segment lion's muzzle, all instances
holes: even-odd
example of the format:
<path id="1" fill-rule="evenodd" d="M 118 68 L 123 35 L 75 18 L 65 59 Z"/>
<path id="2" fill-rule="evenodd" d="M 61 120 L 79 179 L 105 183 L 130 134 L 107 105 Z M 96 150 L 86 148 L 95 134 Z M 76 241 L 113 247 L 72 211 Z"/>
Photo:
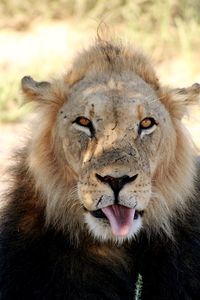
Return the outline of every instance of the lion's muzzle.
<path id="1" fill-rule="evenodd" d="M 130 177 L 131 176 L 126 175 L 119 177 L 113 177 L 108 175 L 104 176 L 102 176 L 96 173 L 96 178 L 102 182 L 103 183 L 108 184 L 113 191 L 115 199 L 115 203 L 118 203 L 118 198 L 120 190 L 124 187 L 124 185 L 134 181 L 137 178 L 138 174 L 135 175 Z"/>

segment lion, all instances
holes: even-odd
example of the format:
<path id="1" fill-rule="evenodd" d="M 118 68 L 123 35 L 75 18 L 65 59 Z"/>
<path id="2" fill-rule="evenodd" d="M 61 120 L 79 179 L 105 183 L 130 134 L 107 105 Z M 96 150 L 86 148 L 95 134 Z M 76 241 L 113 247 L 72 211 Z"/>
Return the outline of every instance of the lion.
<path id="1" fill-rule="evenodd" d="M 113 41 L 105 41 L 98 39 L 94 44 L 77 56 L 66 74 L 55 80 L 38 82 L 26 75 L 22 80 L 22 88 L 26 101 L 34 102 L 37 117 L 31 124 L 32 130 L 25 146 L 15 155 L 15 164 L 10 171 L 12 178 L 4 207 L 1 214 L 0 249 L 0 300 L 37 299 L 71 299 L 133 300 L 138 276 L 142 278 L 141 299 L 200 299 L 200 243 L 199 170 L 196 149 L 182 121 L 188 106 L 198 103 L 200 92 L 200 85 L 196 83 L 190 87 L 173 89 L 160 84 L 150 59 L 139 50 L 129 45 Z"/>

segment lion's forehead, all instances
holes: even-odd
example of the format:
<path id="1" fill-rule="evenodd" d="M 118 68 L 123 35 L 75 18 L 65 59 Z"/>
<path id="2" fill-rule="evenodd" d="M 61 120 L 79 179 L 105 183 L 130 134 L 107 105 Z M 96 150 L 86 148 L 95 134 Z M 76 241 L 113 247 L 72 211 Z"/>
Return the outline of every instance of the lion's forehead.
<path id="1" fill-rule="evenodd" d="M 118 125 L 123 124 L 124 121 L 131 126 L 132 122 L 140 120 L 145 117 L 157 114 L 159 116 L 163 111 L 163 107 L 154 90 L 149 87 L 146 83 L 141 80 L 136 81 L 127 79 L 127 82 L 121 79 L 116 80 L 113 77 L 106 82 L 94 80 L 92 83 L 88 78 L 81 84 L 79 83 L 72 92 L 66 105 L 66 109 L 69 113 L 69 115 L 83 115 L 90 119 L 95 119 L 99 122 L 103 120 L 110 123 L 120 121 Z"/>

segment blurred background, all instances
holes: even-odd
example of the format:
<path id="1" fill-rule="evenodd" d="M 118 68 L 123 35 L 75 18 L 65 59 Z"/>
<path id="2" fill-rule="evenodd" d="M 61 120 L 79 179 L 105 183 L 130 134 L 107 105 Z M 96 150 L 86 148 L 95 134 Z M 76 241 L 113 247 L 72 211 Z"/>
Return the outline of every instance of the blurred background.
<path id="1" fill-rule="evenodd" d="M 8 155 L 11 149 L 16 148 L 20 141 L 21 132 L 25 122 L 30 117 L 30 106 L 22 106 L 22 98 L 20 92 L 20 79 L 25 75 L 30 75 L 37 80 L 46 80 L 52 77 L 60 76 L 67 68 L 74 54 L 83 47 L 85 47 L 95 39 L 98 25 L 102 22 L 115 36 L 129 41 L 144 49 L 146 53 L 152 57 L 161 82 L 176 87 L 188 86 L 196 82 L 200 82 L 200 0 L 194 0 L 74 0 L 0 0 L 0 7 L 0 169 L 9 162 Z M 196 144 L 200 147 L 200 110 L 197 106 L 185 121 L 195 140 Z"/>

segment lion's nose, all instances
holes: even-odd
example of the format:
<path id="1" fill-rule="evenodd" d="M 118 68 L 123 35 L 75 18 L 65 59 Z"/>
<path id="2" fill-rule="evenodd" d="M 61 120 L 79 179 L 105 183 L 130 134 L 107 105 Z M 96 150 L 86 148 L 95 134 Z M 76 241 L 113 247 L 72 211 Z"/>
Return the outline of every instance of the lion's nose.
<path id="1" fill-rule="evenodd" d="M 130 177 L 131 176 L 125 175 L 121 177 L 113 177 L 108 175 L 104 176 L 102 176 L 96 173 L 96 175 L 97 179 L 104 183 L 109 185 L 113 191 L 116 198 L 117 198 L 120 191 L 124 186 L 126 184 L 135 181 L 136 177 L 137 179 L 138 174 L 135 175 Z"/>

